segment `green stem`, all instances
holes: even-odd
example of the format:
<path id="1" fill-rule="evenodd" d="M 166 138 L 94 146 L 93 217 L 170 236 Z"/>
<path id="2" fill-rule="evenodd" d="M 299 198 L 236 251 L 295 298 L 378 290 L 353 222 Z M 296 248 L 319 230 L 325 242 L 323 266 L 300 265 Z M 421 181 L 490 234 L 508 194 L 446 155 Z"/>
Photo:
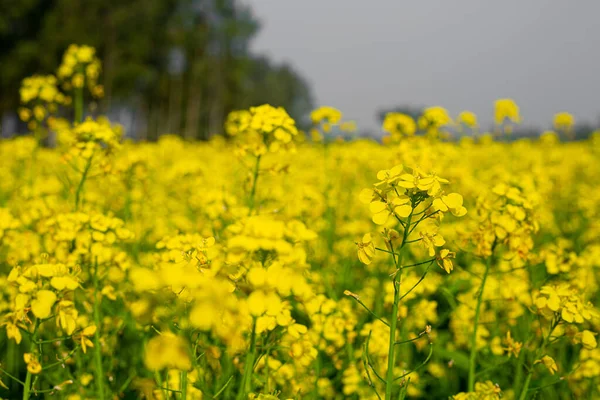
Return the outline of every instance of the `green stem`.
<path id="1" fill-rule="evenodd" d="M 396 269 L 396 272 L 393 278 L 394 295 L 394 299 L 392 308 L 392 312 L 390 320 L 390 329 L 388 349 L 388 362 L 385 383 L 386 385 L 385 400 L 392 400 L 392 391 L 394 383 L 394 376 L 395 346 L 396 340 L 395 335 L 397 327 L 398 317 L 398 313 L 400 298 L 400 286 L 401 282 L 403 250 L 409 234 L 409 228 L 411 224 L 412 212 L 408 217 L 406 225 L 404 229 L 402 242 L 398 251 L 398 259 L 396 259 L 395 252 L 390 242 L 390 248 Z"/>
<path id="2" fill-rule="evenodd" d="M 251 191 L 249 201 L 249 214 L 250 216 L 255 206 L 255 197 L 258 179 L 259 177 L 259 167 L 261 158 L 261 154 L 256 157 L 256 161 L 253 173 L 253 179 Z"/>
<path id="3" fill-rule="evenodd" d="M 101 351 L 100 344 L 101 314 L 101 299 L 98 298 L 99 287 L 98 274 L 98 261 L 96 257 L 93 279 L 94 289 L 94 308 L 93 312 L 96 329 L 94 336 L 94 349 L 96 384 L 98 399 L 103 400 L 104 398 L 104 377 Z"/>
<path id="4" fill-rule="evenodd" d="M 1 368 L 0 369 L 0 373 L 2 373 L 9 377 L 10 378 L 23 386 L 25 386 L 25 382 L 22 381 L 5 370 Z"/>
<path id="5" fill-rule="evenodd" d="M 88 174 L 91 167 L 93 157 L 93 153 L 88 160 L 85 167 L 80 181 L 77 188 L 75 198 L 75 211 L 78 211 L 80 203 L 80 197 Z"/>
<path id="6" fill-rule="evenodd" d="M 537 350 L 535 354 L 534 361 L 538 359 L 545 351 L 546 345 L 547 345 L 551 335 L 558 324 L 559 320 L 552 322 L 548 334 L 543 339 L 541 346 Z M 525 400 L 527 396 L 527 392 L 529 391 L 529 387 L 531 379 L 533 374 L 534 364 L 532 364 L 529 368 L 527 376 L 520 395 L 518 400 Z"/>
<path id="7" fill-rule="evenodd" d="M 75 99 L 74 97 L 74 102 L 75 122 L 80 124 L 83 120 L 83 87 L 77 87 L 79 88 L 75 88 L 74 93 Z"/>
<path id="8" fill-rule="evenodd" d="M 182 400 L 186 400 L 187 398 L 187 371 L 185 370 L 184 369 L 181 373 L 181 382 L 180 386 L 181 394 L 181 398 Z"/>
<path id="9" fill-rule="evenodd" d="M 399 290 L 397 289 L 396 278 L 394 278 L 394 301 L 392 309 L 392 316 L 390 326 L 390 334 L 388 352 L 388 362 L 386 378 L 386 387 L 385 400 L 390 400 L 391 399 L 393 383 L 393 372 L 395 351 L 394 347 L 395 341 L 395 333 L 397 325 L 398 304 L 399 294 L 398 296 Z M 401 274 L 399 271 L 397 275 Z"/>
<path id="10" fill-rule="evenodd" d="M 523 388 L 523 389 L 520 395 L 519 400 L 525 400 L 530 383 L 533 374 L 531 370 L 527 375 L 526 378 Z"/>
<path id="11" fill-rule="evenodd" d="M 234 376 L 232 375 L 227 381 L 221 389 L 214 394 L 213 399 L 217 399 L 225 390 L 228 387 Z"/>
<path id="12" fill-rule="evenodd" d="M 246 398 L 247 393 L 251 392 L 252 388 L 252 376 L 254 368 L 254 363 L 256 355 L 256 319 L 254 319 L 252 327 L 250 344 L 250 348 L 245 361 L 244 371 L 239 391 L 237 397 L 238 400 L 242 400 Z"/>
<path id="13" fill-rule="evenodd" d="M 163 391 L 163 395 L 165 399 L 169 399 L 169 391 L 163 385 L 163 381 L 159 371 L 157 370 L 154 375 L 155 375 L 155 380 L 159 388 Z"/>
<path id="14" fill-rule="evenodd" d="M 27 370 L 26 378 L 24 383 L 23 400 L 29 400 L 31 389 L 31 384 L 32 376 L 31 371 Z M 30 338 L 30 344 L 29 353 L 33 353 L 35 351 L 36 343 L 36 335 L 40 324 L 40 320 L 36 320 L 34 328 Z"/>
<path id="15" fill-rule="evenodd" d="M 486 261 L 486 266 L 479 291 L 477 299 L 475 314 L 474 326 L 472 335 L 470 343 L 471 345 L 469 361 L 468 390 L 470 392 L 474 391 L 475 377 L 475 373 L 477 350 L 476 346 L 477 342 L 477 333 L 479 321 L 481 306 L 485 285 L 491 264 L 492 256 L 489 256 Z"/>

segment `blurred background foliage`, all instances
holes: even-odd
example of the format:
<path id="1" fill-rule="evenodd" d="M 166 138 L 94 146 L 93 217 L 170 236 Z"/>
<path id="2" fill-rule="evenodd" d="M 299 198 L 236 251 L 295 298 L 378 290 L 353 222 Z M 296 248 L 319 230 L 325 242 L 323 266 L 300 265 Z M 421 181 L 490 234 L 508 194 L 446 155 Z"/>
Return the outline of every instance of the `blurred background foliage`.
<path id="1" fill-rule="evenodd" d="M 23 78 L 35 74 L 53 74 L 62 54 L 71 42 L 95 46 L 103 63 L 102 83 L 106 94 L 96 108 L 124 125 L 129 134 L 142 139 L 154 139 L 163 133 L 176 133 L 190 139 L 203 139 L 222 131 L 223 121 L 229 111 L 264 103 L 285 107 L 294 118 L 299 119 L 308 114 L 313 105 L 310 90 L 304 79 L 289 65 L 278 65 L 267 57 L 250 53 L 249 46 L 260 25 L 249 6 L 235 0 L 2 0 L 0 16 L 0 119 L 10 118 L 17 125 L 14 113 L 19 103 L 19 87 Z"/>

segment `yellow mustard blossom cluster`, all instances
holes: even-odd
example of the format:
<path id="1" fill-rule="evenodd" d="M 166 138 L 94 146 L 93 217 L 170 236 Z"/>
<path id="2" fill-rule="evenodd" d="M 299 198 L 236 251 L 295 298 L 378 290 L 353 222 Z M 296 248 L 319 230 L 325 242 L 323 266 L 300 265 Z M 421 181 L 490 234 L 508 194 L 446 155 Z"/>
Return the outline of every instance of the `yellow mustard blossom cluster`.
<path id="1" fill-rule="evenodd" d="M 540 289 L 540 293 L 535 299 L 535 305 L 539 313 L 547 319 L 558 318 L 567 323 L 582 323 L 598 316 L 592 304 L 583 300 L 577 291 L 564 284 L 553 286 L 544 286 Z"/>
<path id="2" fill-rule="evenodd" d="M 86 120 L 70 129 L 60 132 L 59 140 L 65 145 L 69 147 L 69 155 L 75 157 L 80 157 L 86 160 L 90 159 L 95 155 L 100 156 L 104 154 L 109 154 L 119 147 L 122 135 L 122 128 L 118 125 L 113 125 L 106 119 L 102 118 L 95 120 L 89 117 Z"/>
<path id="3" fill-rule="evenodd" d="M 240 143 L 241 147 L 241 151 L 250 153 L 256 156 L 264 155 L 267 151 L 274 152 L 291 150 L 295 147 L 293 139 L 298 135 L 298 130 L 294 121 L 283 108 L 265 104 L 257 107 L 252 107 L 248 110 L 236 111 L 232 112 L 228 117 L 225 127 L 228 134 L 232 136 L 236 136 Z"/>
<path id="4" fill-rule="evenodd" d="M 509 121 L 513 123 L 517 123 L 521 122 L 520 110 L 518 106 L 513 99 L 498 99 L 495 103 L 494 117 L 496 124 L 501 125 L 506 122 Z"/>
<path id="5" fill-rule="evenodd" d="M 534 210 L 535 202 L 528 197 L 520 188 L 500 183 L 493 187 L 490 195 L 483 195 L 478 198 L 477 215 L 479 222 L 478 227 L 472 237 L 477 253 L 486 257 L 491 255 L 496 245 L 504 244 L 510 252 L 522 258 L 526 258 L 533 248 L 533 236 L 539 229 L 539 224 L 535 217 Z"/>
<path id="6" fill-rule="evenodd" d="M 415 136 L 416 130 L 416 124 L 414 120 L 411 116 L 397 112 L 390 112 L 392 113 L 387 113 L 383 121 L 382 130 L 389 134 L 389 140 L 393 141 L 397 141 L 405 137 Z"/>
<path id="7" fill-rule="evenodd" d="M 449 134 L 447 129 L 454 123 L 448 112 L 445 108 L 438 106 L 432 106 L 434 107 L 429 107 L 423 110 L 422 115 L 419 117 L 418 122 L 419 129 L 426 132 L 427 135 L 434 138 L 446 138 Z"/>
<path id="8" fill-rule="evenodd" d="M 575 117 L 571 114 L 567 112 L 560 112 L 555 114 L 553 120 L 553 126 L 556 131 L 563 134 L 566 138 L 570 139 L 574 139 L 575 130 L 574 132 L 575 124 Z"/>
<path id="9" fill-rule="evenodd" d="M 476 114 L 470 111 L 463 111 L 458 115 L 457 120 L 458 123 L 472 129 L 477 128 L 478 124 L 478 122 Z"/>
<path id="10" fill-rule="evenodd" d="M 354 132 L 356 128 L 354 121 L 342 121 L 343 115 L 341 111 L 333 107 L 327 106 L 323 106 L 311 111 L 310 116 L 312 126 L 309 133 L 313 142 L 323 142 L 324 138 L 323 134 L 327 134 L 331 133 L 334 126 L 338 126 L 339 130 L 343 132 Z"/>
<path id="11" fill-rule="evenodd" d="M 437 260 L 441 267 L 449 273 L 453 269 L 451 260 L 456 254 L 446 249 L 442 249 L 438 252 L 436 248 L 444 245 L 445 241 L 439 231 L 439 222 L 442 218 L 444 213 L 450 213 L 457 217 L 464 216 L 467 211 L 463 204 L 463 197 L 456 193 L 446 194 L 441 185 L 449 181 L 434 174 L 428 174 L 418 168 L 413 168 L 411 173 L 405 171 L 403 165 L 398 165 L 389 170 L 380 170 L 377 174 L 378 182 L 374 184 L 374 189 L 365 189 L 360 193 L 360 198 L 363 203 L 369 204 L 373 222 L 379 225 L 386 226 L 388 222 L 397 219 L 406 218 L 415 214 L 420 216 L 408 234 L 412 233 L 422 221 L 418 231 L 422 245 L 427 249 L 429 256 L 437 256 Z M 366 234 L 361 242 L 357 242 L 359 258 L 364 264 L 369 264 L 375 253 L 375 249 L 370 234 Z M 388 245 L 399 240 L 401 236 L 396 230 L 392 229 L 385 233 Z"/>
<path id="12" fill-rule="evenodd" d="M 341 121 L 342 117 L 341 111 L 333 107 L 323 106 L 312 111 L 310 115 L 312 123 L 316 125 L 323 123 L 322 129 L 326 132 L 329 132 L 331 129 L 331 125 L 337 124 Z"/>
<path id="13" fill-rule="evenodd" d="M 77 45 L 73 44 L 68 47 L 63 57 L 62 62 L 58 68 L 57 72 L 57 76 L 60 80 L 64 89 L 68 91 L 82 89 L 85 85 L 94 97 L 102 97 L 104 93 L 103 85 L 98 84 L 101 68 L 101 63 L 96 55 L 96 51 L 93 47 L 85 45 Z"/>
<path id="14" fill-rule="evenodd" d="M 451 397 L 454 400 L 500 400 L 502 397 L 502 392 L 498 384 L 496 384 L 491 381 L 487 381 L 483 382 L 477 382 L 475 385 L 475 390 L 472 392 L 466 392 L 459 393 Z"/>
<path id="15" fill-rule="evenodd" d="M 513 99 L 506 98 L 496 100 L 494 107 L 494 119 L 496 126 L 500 133 L 509 134 L 513 131 L 515 125 L 521 123 L 522 118 L 520 112 L 520 108 Z"/>
<path id="16" fill-rule="evenodd" d="M 42 124 L 49 117 L 57 112 L 60 105 L 66 105 L 70 100 L 58 89 L 56 76 L 50 75 L 43 76 L 39 75 L 34 75 L 23 80 L 20 90 L 20 100 L 22 107 L 18 109 L 20 119 L 28 124 L 29 129 L 34 130 Z"/>

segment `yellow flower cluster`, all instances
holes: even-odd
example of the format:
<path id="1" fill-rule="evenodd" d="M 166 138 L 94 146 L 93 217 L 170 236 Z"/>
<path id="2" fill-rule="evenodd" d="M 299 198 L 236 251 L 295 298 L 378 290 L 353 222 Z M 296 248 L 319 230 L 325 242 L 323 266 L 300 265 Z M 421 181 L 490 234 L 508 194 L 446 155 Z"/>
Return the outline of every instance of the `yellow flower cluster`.
<path id="1" fill-rule="evenodd" d="M 249 153 L 255 156 L 260 156 L 264 154 L 268 151 L 273 152 L 286 151 L 293 150 L 295 146 L 293 140 L 298 134 L 298 130 L 294 121 L 283 108 L 265 104 L 257 107 L 252 107 L 248 110 L 234 111 L 228 116 L 225 128 L 228 134 L 237 138 L 242 153 Z"/>
<path id="2" fill-rule="evenodd" d="M 62 62 L 57 71 L 57 77 L 60 79 L 65 90 L 70 91 L 74 89 L 80 89 L 87 86 L 91 94 L 95 97 L 102 97 L 104 93 L 103 85 L 98 84 L 101 69 L 101 64 L 96 55 L 96 51 L 93 47 L 84 45 L 73 45 L 68 47 L 63 57 Z"/>
<path id="3" fill-rule="evenodd" d="M 446 128 L 453 124 L 453 121 L 448 112 L 445 108 L 438 106 L 426 108 L 418 120 L 418 125 L 421 130 L 425 131 L 428 136 L 435 138 L 445 138 L 449 133 L 443 129 Z"/>
<path id="4" fill-rule="evenodd" d="M 111 125 L 107 119 L 103 118 L 95 120 L 89 117 L 86 120 L 70 129 L 61 130 L 59 133 L 59 141 L 70 149 L 69 155 L 73 157 L 79 157 L 86 160 L 90 159 L 95 155 L 100 156 L 104 154 L 108 154 L 119 148 L 122 134 L 122 128 L 118 125 Z"/>
<path id="5" fill-rule="evenodd" d="M 508 122 L 516 123 L 520 123 L 521 121 L 520 109 L 513 99 L 498 99 L 495 103 L 495 109 L 494 118 L 497 125 L 502 125 Z"/>
<path id="6" fill-rule="evenodd" d="M 323 123 L 331 125 L 339 123 L 342 119 L 342 115 L 341 111 L 335 108 L 327 106 L 323 106 L 312 111 L 310 115 L 312 120 L 313 124 L 318 124 Z M 323 128 L 326 132 L 330 130 L 330 128 L 324 128 L 326 127 Z"/>
<path id="7" fill-rule="evenodd" d="M 457 394 L 452 397 L 453 400 L 500 400 L 502 397 L 502 392 L 499 386 L 491 381 L 487 381 L 483 382 L 477 382 L 475 385 L 475 389 L 473 392 L 461 393 Z"/>
<path id="8" fill-rule="evenodd" d="M 532 235 L 538 231 L 539 225 L 533 213 L 535 202 L 526 196 L 520 188 L 503 184 L 497 184 L 492 189 L 491 194 L 479 196 L 477 203 L 477 216 L 479 220 L 478 226 L 472 237 L 477 253 L 483 256 L 490 256 L 497 245 L 505 244 L 509 252 L 523 258 L 527 257 L 533 247 Z"/>
<path id="9" fill-rule="evenodd" d="M 416 132 L 416 124 L 413 118 L 411 116 L 401 113 L 394 112 L 386 114 L 384 119 L 382 127 L 383 131 L 389 134 L 390 138 L 389 140 L 397 142 L 400 139 L 406 136 L 413 136 Z"/>
<path id="10" fill-rule="evenodd" d="M 310 115 L 312 126 L 310 130 L 310 135 L 313 142 L 324 142 L 324 138 L 323 134 L 331 133 L 333 126 L 338 126 L 340 131 L 345 132 L 352 132 L 356 130 L 356 127 L 353 121 L 346 121 L 342 122 L 342 112 L 334 107 L 326 106 L 322 106 L 312 111 Z"/>
<path id="11" fill-rule="evenodd" d="M 20 99 L 22 106 L 19 110 L 19 116 L 22 121 L 27 122 L 29 129 L 34 130 L 38 127 L 51 115 L 56 113 L 60 105 L 66 104 L 71 100 L 60 91 L 57 86 L 57 79 L 52 75 L 42 76 L 36 75 L 24 79 L 21 86 L 20 93 Z"/>
<path id="12" fill-rule="evenodd" d="M 592 304 L 583 301 L 577 291 L 564 284 L 554 286 L 544 286 L 540 289 L 540 293 L 535 299 L 535 305 L 539 313 L 549 320 L 556 316 L 562 320 L 569 323 L 583 323 L 590 320 L 596 313 Z"/>

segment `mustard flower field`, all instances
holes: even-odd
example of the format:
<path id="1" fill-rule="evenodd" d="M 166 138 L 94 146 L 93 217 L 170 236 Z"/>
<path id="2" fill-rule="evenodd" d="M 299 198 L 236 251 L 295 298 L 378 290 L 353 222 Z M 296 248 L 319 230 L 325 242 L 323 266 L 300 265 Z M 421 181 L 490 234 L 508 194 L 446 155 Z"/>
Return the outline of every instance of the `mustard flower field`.
<path id="1" fill-rule="evenodd" d="M 494 106 L 497 129 L 491 133 L 478 132 L 476 116 L 467 111 L 454 118 L 442 107 L 431 107 L 418 119 L 399 113 L 388 113 L 383 123 L 384 141 L 327 139 L 333 128 L 350 132 L 356 127 L 333 107 L 322 107 L 312 112 L 312 128 L 304 133 L 284 109 L 265 105 L 232 112 L 225 122 L 226 135 L 191 143 L 167 134 L 154 143 L 125 141 L 123 128 L 87 111 L 87 102 L 102 95 L 100 63 L 91 47 L 71 45 L 55 75 L 30 77 L 22 83 L 20 116 L 32 134 L 0 140 L 0 397 L 8 399 L 454 399 L 459 400 L 600 398 L 600 351 L 597 347 L 600 263 L 600 133 L 584 141 L 568 141 L 574 122 L 570 113 L 556 114 L 553 131 L 534 138 L 507 140 L 521 116 L 516 102 L 501 98 Z"/>

